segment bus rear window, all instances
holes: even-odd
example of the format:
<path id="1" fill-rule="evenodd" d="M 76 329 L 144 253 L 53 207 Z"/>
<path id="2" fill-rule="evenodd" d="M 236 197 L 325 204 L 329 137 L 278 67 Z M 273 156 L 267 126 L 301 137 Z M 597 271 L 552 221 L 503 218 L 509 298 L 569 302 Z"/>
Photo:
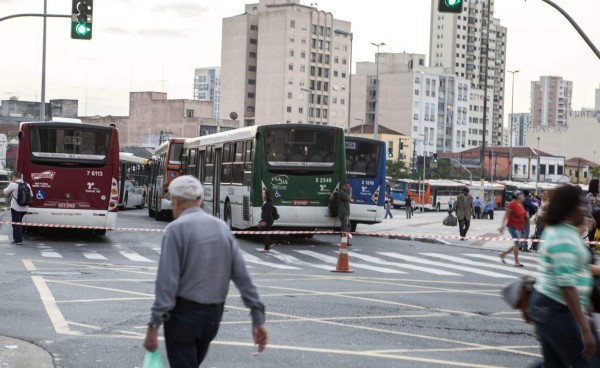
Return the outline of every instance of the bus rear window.
<path id="1" fill-rule="evenodd" d="M 295 129 L 291 130 L 287 129 L 269 128 L 265 130 L 265 152 L 269 166 L 284 167 L 325 168 L 333 168 L 336 154 L 335 150 L 337 137 L 335 131 L 328 131 L 314 130 L 309 128 Z"/>
<path id="2" fill-rule="evenodd" d="M 351 178 L 374 177 L 377 175 L 378 161 L 380 152 L 380 146 L 378 143 L 374 143 L 357 141 L 346 141 L 346 169 L 347 177 Z"/>
<path id="3" fill-rule="evenodd" d="M 171 164 L 181 164 L 181 158 L 183 147 L 183 143 L 178 143 L 172 142 L 170 145 L 169 150 L 168 163 Z"/>
<path id="4" fill-rule="evenodd" d="M 72 161 L 96 161 L 100 162 L 105 160 L 108 150 L 110 135 L 108 132 L 73 129 L 42 129 L 30 129 L 30 149 L 33 157 L 39 159 L 56 159 Z"/>

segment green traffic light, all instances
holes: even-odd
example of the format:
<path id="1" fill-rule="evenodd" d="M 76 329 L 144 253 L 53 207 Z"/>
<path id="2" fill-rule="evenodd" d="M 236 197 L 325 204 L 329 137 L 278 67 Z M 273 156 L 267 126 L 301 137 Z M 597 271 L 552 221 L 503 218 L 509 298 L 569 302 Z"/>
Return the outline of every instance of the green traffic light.
<path id="1" fill-rule="evenodd" d="M 393 153 L 388 153 L 388 157 L 391 157 L 389 158 L 393 157 Z"/>
<path id="2" fill-rule="evenodd" d="M 461 3 L 462 0 L 445 0 L 446 5 L 450 7 L 453 7 Z"/>
<path id="3" fill-rule="evenodd" d="M 78 24 L 77 26 L 76 24 L 75 30 L 78 35 L 85 36 L 89 31 L 89 27 L 85 24 Z"/>

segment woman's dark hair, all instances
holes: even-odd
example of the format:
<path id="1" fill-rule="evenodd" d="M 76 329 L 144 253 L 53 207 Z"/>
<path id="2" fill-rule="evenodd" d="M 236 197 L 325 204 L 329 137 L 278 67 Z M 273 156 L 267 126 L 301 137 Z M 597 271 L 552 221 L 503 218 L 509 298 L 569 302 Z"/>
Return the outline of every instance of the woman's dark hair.
<path id="1" fill-rule="evenodd" d="M 557 225 L 564 222 L 572 216 L 577 209 L 583 205 L 582 197 L 580 188 L 572 185 L 564 185 L 557 188 L 552 191 L 549 204 L 544 216 L 543 220 L 546 225 Z"/>
<path id="2" fill-rule="evenodd" d="M 597 195 L 599 191 L 599 186 L 600 180 L 598 179 L 592 179 L 591 181 L 590 179 L 589 185 L 588 192 L 594 194 L 592 195 Z"/>
<path id="3" fill-rule="evenodd" d="M 265 192 L 265 201 L 273 202 L 272 201 L 272 195 L 270 190 L 269 189 L 265 189 L 264 194 Z"/>

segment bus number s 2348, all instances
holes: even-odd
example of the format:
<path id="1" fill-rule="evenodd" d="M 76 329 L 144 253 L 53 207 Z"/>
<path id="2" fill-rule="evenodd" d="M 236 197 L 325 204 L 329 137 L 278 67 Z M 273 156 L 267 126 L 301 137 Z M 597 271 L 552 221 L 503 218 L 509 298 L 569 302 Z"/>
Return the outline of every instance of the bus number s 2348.
<path id="1" fill-rule="evenodd" d="M 332 182 L 332 178 L 315 178 L 315 182 L 318 183 L 330 183 Z"/>

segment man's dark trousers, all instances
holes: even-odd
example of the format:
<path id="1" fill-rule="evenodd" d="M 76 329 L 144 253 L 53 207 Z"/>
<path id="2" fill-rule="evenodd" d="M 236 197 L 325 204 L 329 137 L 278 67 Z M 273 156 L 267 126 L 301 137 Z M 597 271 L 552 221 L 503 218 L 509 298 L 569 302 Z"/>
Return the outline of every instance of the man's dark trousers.
<path id="1" fill-rule="evenodd" d="M 14 224 L 12 225 L 13 229 L 13 240 L 17 243 L 21 243 L 23 240 L 23 226 Z M 12 222 L 17 223 L 15 222 L 21 223 L 23 218 L 26 213 L 27 212 L 21 212 L 11 208 L 11 212 Z"/>
<path id="2" fill-rule="evenodd" d="M 165 342 L 169 363 L 171 367 L 192 368 L 198 368 L 206 356 L 210 344 L 217 334 L 221 320 L 223 311 L 223 304 L 200 304 L 188 301 L 178 298 L 174 309 L 169 312 L 170 318 L 165 321 L 164 328 Z"/>
<path id="3" fill-rule="evenodd" d="M 461 237 L 465 237 L 469 229 L 470 225 L 470 219 L 463 218 L 465 219 L 459 219 L 459 232 Z"/>

